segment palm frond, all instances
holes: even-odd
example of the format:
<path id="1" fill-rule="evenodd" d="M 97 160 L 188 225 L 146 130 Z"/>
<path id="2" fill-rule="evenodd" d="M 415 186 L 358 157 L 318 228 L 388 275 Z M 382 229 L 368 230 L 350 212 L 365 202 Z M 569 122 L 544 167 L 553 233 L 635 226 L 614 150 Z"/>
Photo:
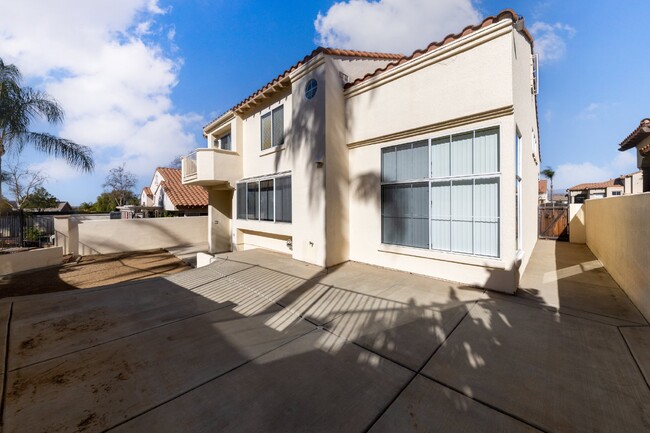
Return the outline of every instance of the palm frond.
<path id="1" fill-rule="evenodd" d="M 94 161 L 92 157 L 92 151 L 89 147 L 75 143 L 69 140 L 60 138 L 46 133 L 40 133 L 28 132 L 24 138 L 33 145 L 35 149 L 56 157 L 64 159 L 67 163 L 86 172 L 92 172 L 94 168 Z"/>

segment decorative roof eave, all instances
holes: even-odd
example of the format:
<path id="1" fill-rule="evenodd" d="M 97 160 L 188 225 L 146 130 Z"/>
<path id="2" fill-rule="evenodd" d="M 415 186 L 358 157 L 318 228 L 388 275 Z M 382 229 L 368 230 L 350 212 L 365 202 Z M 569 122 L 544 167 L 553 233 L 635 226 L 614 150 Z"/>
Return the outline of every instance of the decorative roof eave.
<path id="1" fill-rule="evenodd" d="M 248 97 L 214 120 L 204 127 L 205 131 L 209 126 L 212 130 L 215 124 L 222 122 L 221 118 L 232 112 L 241 115 L 258 105 L 261 100 L 271 96 L 271 92 L 284 91 L 286 87 L 290 87 L 290 75 L 298 69 L 320 54 L 345 57 L 353 57 L 374 59 L 381 60 L 396 60 L 402 58 L 402 54 L 385 53 L 338 49 L 334 48 L 318 47 L 309 54 Z M 260 95 L 265 97 L 260 98 Z"/>
<path id="2" fill-rule="evenodd" d="M 222 125 L 224 123 L 231 121 L 235 116 L 234 110 L 229 110 L 216 118 L 209 123 L 204 126 L 203 131 L 205 136 L 211 131 Z"/>
<path id="3" fill-rule="evenodd" d="M 440 41 L 431 43 L 425 48 L 414 51 L 409 57 L 405 56 L 389 64 L 351 82 L 345 85 L 346 90 L 376 76 L 380 75 L 402 64 L 415 59 L 425 54 L 443 47 L 444 46 L 456 41 L 477 31 L 506 19 L 510 19 L 514 24 L 523 23 L 523 17 L 518 16 L 512 9 L 505 9 L 495 16 L 490 16 L 484 19 L 480 24 L 467 26 L 460 33 L 448 35 Z M 531 45 L 531 51 L 533 46 L 533 38 L 523 24 L 519 30 Z"/>
<path id="4" fill-rule="evenodd" d="M 647 137 L 650 136 L 650 118 L 644 118 L 640 123 L 638 127 L 622 141 L 619 145 L 619 151 L 625 151 L 632 148 L 636 147 L 640 143 Z M 650 151 L 650 147 L 645 146 L 644 149 L 647 147 Z"/>

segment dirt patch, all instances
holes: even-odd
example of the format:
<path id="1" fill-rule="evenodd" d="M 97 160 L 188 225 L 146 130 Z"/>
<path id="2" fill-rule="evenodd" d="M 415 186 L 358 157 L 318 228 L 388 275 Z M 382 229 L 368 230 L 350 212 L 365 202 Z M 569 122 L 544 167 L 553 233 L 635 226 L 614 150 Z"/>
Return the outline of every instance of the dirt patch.
<path id="1" fill-rule="evenodd" d="M 129 281 L 139 280 L 169 275 L 191 269 L 189 265 L 168 252 L 164 250 L 147 251 L 76 257 L 65 256 L 64 266 L 4 277 L 0 277 L 0 298 L 89 288 Z"/>

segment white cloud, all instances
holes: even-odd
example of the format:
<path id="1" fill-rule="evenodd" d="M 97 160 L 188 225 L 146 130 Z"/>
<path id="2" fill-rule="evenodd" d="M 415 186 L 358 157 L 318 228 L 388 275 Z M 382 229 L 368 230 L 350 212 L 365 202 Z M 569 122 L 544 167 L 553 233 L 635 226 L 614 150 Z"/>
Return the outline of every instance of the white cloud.
<path id="1" fill-rule="evenodd" d="M 439 40 L 449 34 L 458 32 L 468 25 L 479 23 L 481 16 L 470 0 L 351 0 L 337 2 L 324 14 L 319 13 L 314 23 L 318 36 L 317 44 L 330 47 L 409 54 L 416 49 L 423 48 L 432 42 Z"/>
<path id="2" fill-rule="evenodd" d="M 636 162 L 636 158 L 634 152 L 618 152 L 610 162 L 600 166 L 589 162 L 560 164 L 556 169 L 556 173 L 554 177 L 554 188 L 557 193 L 563 192 L 567 188 L 582 183 L 602 182 L 619 176 L 637 171 Z"/>
<path id="3" fill-rule="evenodd" d="M 173 40 L 175 29 L 156 23 L 157 16 L 170 12 L 168 8 L 161 8 L 156 0 L 60 0 L 56 2 L 45 2 L 38 0 L 22 0 L 5 4 L 0 19 L 0 55 L 6 63 L 15 63 L 27 77 L 43 83 L 44 88 L 61 103 L 66 112 L 66 120 L 58 133 L 62 136 L 92 147 L 96 150 L 98 173 L 106 165 L 127 161 L 127 166 L 140 175 L 151 173 L 156 166 L 166 164 L 176 156 L 196 146 L 191 129 L 200 128 L 201 119 L 191 113 L 176 113 L 170 96 L 177 82 L 181 60 L 170 56 L 155 40 L 165 42 Z M 49 160 L 44 163 L 51 167 L 49 176 L 54 179 L 65 179 L 76 171 Z"/>
<path id="4" fill-rule="evenodd" d="M 592 120 L 597 118 L 599 113 L 606 107 L 606 104 L 597 102 L 592 102 L 585 107 L 578 115 L 578 118 L 582 120 Z"/>
<path id="5" fill-rule="evenodd" d="M 535 53 L 539 54 L 540 61 L 545 62 L 553 62 L 562 59 L 566 54 L 567 48 L 565 38 L 572 38 L 576 32 L 574 28 L 566 24 L 560 23 L 551 24 L 539 21 L 532 24 L 529 29 L 534 38 Z"/>

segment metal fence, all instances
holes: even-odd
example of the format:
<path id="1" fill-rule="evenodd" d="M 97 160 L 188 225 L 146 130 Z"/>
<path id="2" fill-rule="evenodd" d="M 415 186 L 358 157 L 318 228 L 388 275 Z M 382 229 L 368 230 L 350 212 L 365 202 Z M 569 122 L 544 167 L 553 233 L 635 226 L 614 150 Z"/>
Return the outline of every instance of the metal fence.
<path id="1" fill-rule="evenodd" d="M 41 247 L 52 243 L 54 232 L 54 215 L 42 215 L 29 213 L 25 213 L 23 217 L 23 243 L 20 242 L 20 235 L 21 219 L 19 213 L 12 213 L 5 215 L 0 215 L 0 249 L 19 247 Z"/>

